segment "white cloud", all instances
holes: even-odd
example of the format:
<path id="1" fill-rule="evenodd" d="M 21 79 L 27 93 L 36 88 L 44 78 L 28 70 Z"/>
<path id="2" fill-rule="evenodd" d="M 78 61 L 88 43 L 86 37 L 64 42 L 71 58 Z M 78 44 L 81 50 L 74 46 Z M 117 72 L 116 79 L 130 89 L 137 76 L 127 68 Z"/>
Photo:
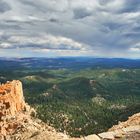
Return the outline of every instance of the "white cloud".
<path id="1" fill-rule="evenodd" d="M 12 47 L 11 46 L 11 44 L 9 43 L 2 42 L 4 43 L 0 43 L 0 48 L 5 49 Z"/>
<path id="2" fill-rule="evenodd" d="M 72 51 L 73 50 L 78 50 L 77 54 L 84 53 L 81 51 L 86 51 L 86 54 L 93 55 L 103 56 L 107 51 L 111 57 L 116 56 L 122 53 L 121 57 L 122 56 L 134 52 L 131 54 L 135 57 L 135 51 L 130 51 L 132 47 L 137 49 L 134 45 L 139 42 L 140 30 L 140 5 L 139 0 L 86 0 L 37 0 L 39 1 L 31 0 L 7 0 L 4 5 L 7 5 L 0 14 L 0 36 L 1 44 L 0 48 L 6 48 L 10 47 L 15 48 L 19 45 L 19 49 L 27 47 L 33 49 L 44 49 L 55 50 L 58 52 L 56 53 L 65 54 L 60 52 L 64 51 L 67 55 L 66 50 Z M 89 52 L 93 51 L 94 54 Z"/>
<path id="3" fill-rule="evenodd" d="M 140 52 L 140 48 L 130 48 L 130 50 L 136 52 Z"/>
<path id="4" fill-rule="evenodd" d="M 130 48 L 130 51 L 137 52 L 139 52 L 140 54 L 140 43 L 136 43 L 133 47 Z"/>
<path id="5" fill-rule="evenodd" d="M 7 48 L 5 49 L 10 48 L 35 48 L 36 50 L 36 46 L 38 49 L 51 49 L 49 50 L 55 49 L 60 50 L 58 49 L 63 50 L 88 50 L 88 48 L 89 46 L 75 41 L 71 39 L 65 37 L 57 36 L 57 37 L 50 35 L 43 35 L 39 36 L 33 36 L 29 37 L 25 36 L 10 36 L 6 41 L 8 42 L 4 42 L 0 44 L 0 48 Z"/>

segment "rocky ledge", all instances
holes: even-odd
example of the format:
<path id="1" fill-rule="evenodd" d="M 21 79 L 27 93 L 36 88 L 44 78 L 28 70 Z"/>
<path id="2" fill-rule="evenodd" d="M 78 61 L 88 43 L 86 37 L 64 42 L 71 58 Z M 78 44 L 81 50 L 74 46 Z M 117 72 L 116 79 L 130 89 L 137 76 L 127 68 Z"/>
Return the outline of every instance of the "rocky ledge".
<path id="1" fill-rule="evenodd" d="M 34 109 L 30 107 L 26 102 L 25 104 L 24 95 L 23 97 L 22 83 L 19 81 L 13 80 L 15 81 L 9 82 L 5 84 L 0 85 L 0 140 L 140 140 L 140 113 L 134 115 L 127 120 L 129 121 L 119 123 L 118 125 L 114 126 L 106 132 L 99 134 L 90 135 L 86 137 L 78 138 L 70 138 L 68 135 L 61 133 L 56 132 L 56 130 L 50 126 L 44 123 L 40 120 L 36 118 L 35 117 L 36 113 Z"/>
<path id="2" fill-rule="evenodd" d="M 35 119 L 36 114 L 35 110 L 32 108 L 26 103 L 25 102 L 23 94 L 22 84 L 21 82 L 17 80 L 12 80 L 14 81 L 8 82 L 5 84 L 0 85 L 0 140 L 35 140 L 33 139 L 40 140 L 59 140 L 68 138 L 68 136 L 64 134 L 56 132 L 55 129 L 42 122 L 42 121 L 36 118 Z"/>

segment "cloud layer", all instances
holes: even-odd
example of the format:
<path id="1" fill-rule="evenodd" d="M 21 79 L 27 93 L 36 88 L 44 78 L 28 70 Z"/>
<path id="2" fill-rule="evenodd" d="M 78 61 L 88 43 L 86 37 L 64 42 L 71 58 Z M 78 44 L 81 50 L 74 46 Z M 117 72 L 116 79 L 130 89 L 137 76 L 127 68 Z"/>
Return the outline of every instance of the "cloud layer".
<path id="1" fill-rule="evenodd" d="M 29 56 L 43 56 L 52 57 L 59 56 L 83 56 L 106 57 L 115 57 L 140 58 L 140 4 L 139 0 L 82 0 L 37 0 L 39 1 L 31 0 L 0 0 L 0 56 L 20 56 L 24 57 Z"/>

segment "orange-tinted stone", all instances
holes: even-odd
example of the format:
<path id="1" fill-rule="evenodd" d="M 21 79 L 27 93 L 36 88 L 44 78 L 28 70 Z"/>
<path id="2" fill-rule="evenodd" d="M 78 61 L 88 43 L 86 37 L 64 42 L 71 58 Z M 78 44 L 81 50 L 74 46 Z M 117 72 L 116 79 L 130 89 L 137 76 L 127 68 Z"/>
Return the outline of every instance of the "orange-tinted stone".
<path id="1" fill-rule="evenodd" d="M 0 85 L 0 119 L 4 116 L 9 115 L 13 116 L 14 115 L 18 112 L 23 110 L 25 106 L 25 102 L 24 100 L 22 87 L 22 83 L 19 81 L 13 80 L 15 81 L 9 82 L 8 82 L 5 84 Z"/>
<path id="2" fill-rule="evenodd" d="M 8 82 L 5 84 L 0 85 L 0 135 L 4 136 L 8 133 L 12 132 L 14 130 L 18 127 L 18 123 L 17 125 L 14 121 L 8 122 L 7 123 L 7 118 L 11 118 L 17 115 L 22 112 L 25 108 L 26 106 L 23 95 L 22 84 L 20 81 L 16 80 L 15 80 L 11 82 Z"/>

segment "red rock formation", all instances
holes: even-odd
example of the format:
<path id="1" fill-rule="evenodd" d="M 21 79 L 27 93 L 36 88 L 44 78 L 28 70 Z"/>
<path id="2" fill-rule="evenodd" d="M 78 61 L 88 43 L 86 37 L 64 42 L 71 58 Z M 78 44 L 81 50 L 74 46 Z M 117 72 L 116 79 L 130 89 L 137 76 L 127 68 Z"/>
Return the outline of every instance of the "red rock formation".
<path id="1" fill-rule="evenodd" d="M 3 116 L 9 115 L 13 116 L 18 112 L 22 111 L 24 109 L 25 105 L 23 94 L 22 87 L 22 83 L 19 81 L 13 80 L 15 81 L 9 82 L 5 83 L 7 84 L 2 84 L 0 87 L 0 120 L 1 120 Z"/>
<path id="2" fill-rule="evenodd" d="M 12 118 L 19 114 L 26 108 L 26 106 L 23 95 L 22 87 L 22 83 L 19 81 L 13 80 L 15 81 L 9 82 L 8 82 L 5 84 L 0 85 L 0 136 L 2 135 L 6 135 L 14 130 L 18 127 L 18 123 L 15 121 L 10 118 Z"/>
<path id="3" fill-rule="evenodd" d="M 16 139 L 24 140 L 31 139 L 35 136 L 39 136 L 36 134 L 42 134 L 36 139 L 44 140 L 42 139 L 46 140 L 46 138 L 49 140 L 62 140 L 63 138 L 66 139 L 67 135 L 61 133 L 57 133 L 54 128 L 51 127 L 47 125 L 40 120 L 37 119 L 33 117 L 31 117 L 35 115 L 35 110 L 25 103 L 23 95 L 22 87 L 22 83 L 19 81 L 13 80 L 15 81 L 9 82 L 8 82 L 5 84 L 0 85 L 0 140 L 18 140 Z"/>

